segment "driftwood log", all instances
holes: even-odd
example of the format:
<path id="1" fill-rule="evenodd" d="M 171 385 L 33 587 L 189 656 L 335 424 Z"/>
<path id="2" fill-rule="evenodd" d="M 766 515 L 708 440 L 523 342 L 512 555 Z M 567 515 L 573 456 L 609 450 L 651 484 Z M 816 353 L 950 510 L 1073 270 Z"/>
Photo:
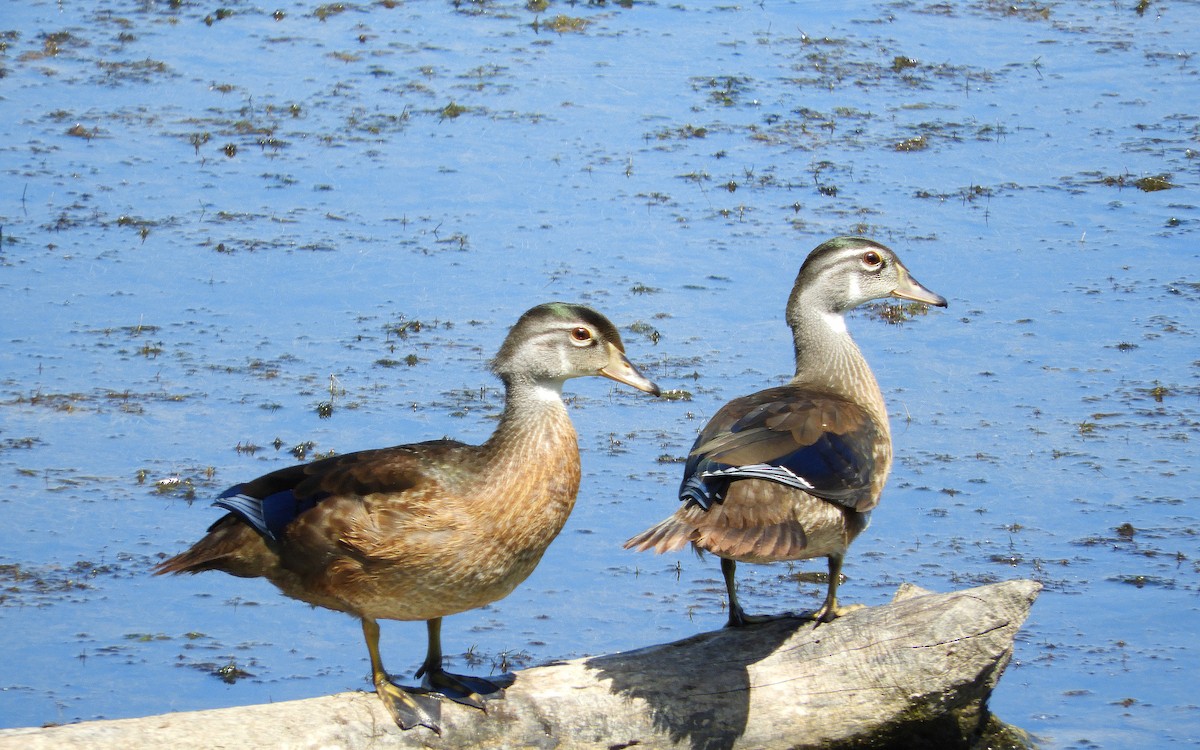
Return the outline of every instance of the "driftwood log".
<path id="1" fill-rule="evenodd" d="M 688 748 L 692 750 L 726 748 L 970 747 L 989 724 L 995 725 L 986 703 L 1011 655 L 1014 639 L 1041 587 L 1033 581 L 1017 580 L 937 595 L 903 585 L 891 604 L 854 611 L 825 626 L 788 619 L 736 630 L 709 631 L 674 643 L 532 668 L 519 672 L 504 698 L 488 703 L 488 714 L 443 701 L 441 737 L 421 728 L 405 732 L 397 729 L 374 694 L 354 692 L 290 702 L 40 728 L 0 730 L 0 748 L 216 748 L 220 747 L 431 748 Z"/>

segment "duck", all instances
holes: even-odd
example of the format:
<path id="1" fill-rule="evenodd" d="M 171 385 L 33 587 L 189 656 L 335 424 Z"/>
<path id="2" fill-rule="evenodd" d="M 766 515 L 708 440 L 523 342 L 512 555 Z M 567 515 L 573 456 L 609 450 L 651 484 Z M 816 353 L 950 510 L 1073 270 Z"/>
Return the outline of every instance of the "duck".
<path id="1" fill-rule="evenodd" d="M 421 725 L 440 735 L 441 700 L 446 699 L 486 711 L 484 700 L 500 696 L 511 681 L 452 674 L 442 667 L 441 619 L 500 600 L 531 574 L 573 509 L 582 476 L 578 443 L 562 394 L 566 379 L 600 375 L 656 396 L 660 388 L 629 362 L 618 330 L 605 316 L 583 305 L 556 302 L 530 308 L 512 327 L 490 366 L 504 386 L 504 406 L 494 433 L 480 446 L 444 439 L 349 453 L 277 470 L 224 491 L 213 503 L 226 511 L 191 548 L 156 564 L 155 575 L 221 571 L 238 577 L 265 578 L 288 597 L 360 619 L 375 690 L 397 725 L 406 731 Z M 426 621 L 427 653 L 415 676 L 423 679 L 419 688 L 395 683 L 381 661 L 379 620 Z"/>
<path id="2" fill-rule="evenodd" d="M 625 549 L 663 553 L 680 550 L 690 543 L 698 553 L 709 552 L 719 557 L 728 599 L 728 627 L 740 627 L 787 615 L 747 615 L 738 599 L 736 581 L 737 562 L 757 564 L 827 557 L 828 585 L 821 607 L 802 616 L 821 625 L 856 607 L 840 607 L 837 596 L 844 558 L 851 543 L 868 525 L 872 509 L 877 507 L 892 464 L 892 442 L 885 402 L 873 372 L 849 333 L 845 314 L 868 301 L 892 297 L 944 308 L 948 301 L 917 282 L 892 249 L 869 238 L 848 236 L 829 239 L 812 250 L 800 268 L 786 306 L 786 320 L 794 337 L 795 373 L 789 383 L 733 399 L 718 410 L 699 433 L 687 457 L 678 496 L 682 504 L 672 515 L 625 542 Z"/>

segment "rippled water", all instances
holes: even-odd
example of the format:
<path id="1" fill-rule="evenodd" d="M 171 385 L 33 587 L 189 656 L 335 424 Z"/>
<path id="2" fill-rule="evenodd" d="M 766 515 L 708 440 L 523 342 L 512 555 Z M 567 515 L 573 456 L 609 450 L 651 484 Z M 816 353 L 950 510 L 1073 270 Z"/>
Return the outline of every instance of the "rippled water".
<path id="1" fill-rule="evenodd" d="M 890 402 L 898 461 L 882 505 L 849 557 L 843 600 L 882 604 L 903 580 L 941 591 L 1021 576 L 1046 584 L 991 707 L 1053 748 L 1184 746 L 1200 742 L 1200 709 L 1190 687 L 1200 667 L 1197 441 L 1200 436 L 1198 222 L 1197 3 L 776 3 L 698 8 L 652 3 L 552 4 L 541 14 L 520 3 L 378 3 L 319 5 L 9 2 L 0 16 L 0 407 L 0 627 L 0 726 L 22 726 L 281 700 L 370 687 L 359 627 L 348 617 L 287 601 L 266 584 L 216 575 L 167 580 L 147 577 L 150 565 L 194 540 L 219 514 L 207 502 L 225 486 L 305 457 L 450 435 L 475 442 L 489 434 L 500 396 L 485 364 L 520 311 L 550 298 L 589 302 L 619 323 L 631 357 L 665 388 L 688 391 L 692 400 L 656 402 L 602 381 L 569 383 L 586 468 L 577 512 L 533 576 L 504 602 L 446 620 L 444 642 L 456 665 L 480 671 L 644 646 L 723 625 L 723 594 L 715 559 L 627 554 L 619 542 L 673 510 L 679 463 L 699 426 L 724 400 L 786 379 L 791 357 L 781 310 L 796 269 L 811 247 L 833 234 L 864 233 L 894 246 L 921 281 L 952 304 L 898 326 L 861 312 L 850 323 Z M 824 568 L 821 562 L 740 569 L 749 610 L 814 607 L 822 588 L 792 576 Z M 424 654 L 422 625 L 386 623 L 383 655 L 394 673 L 412 672 Z"/>

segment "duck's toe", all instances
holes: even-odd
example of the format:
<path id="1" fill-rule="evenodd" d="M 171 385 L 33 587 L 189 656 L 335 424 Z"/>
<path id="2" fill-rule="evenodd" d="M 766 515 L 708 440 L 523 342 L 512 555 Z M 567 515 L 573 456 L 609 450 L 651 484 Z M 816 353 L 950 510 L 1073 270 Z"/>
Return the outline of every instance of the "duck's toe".
<path id="1" fill-rule="evenodd" d="M 818 625 L 831 622 L 836 619 L 844 615 L 857 610 L 866 608 L 864 604 L 839 605 L 836 601 L 832 603 L 825 603 L 818 610 L 800 615 L 803 619 L 815 621 Z"/>
<path id="2" fill-rule="evenodd" d="M 732 628 L 742 627 L 770 622 L 782 619 L 797 617 L 794 613 L 790 612 L 775 614 L 758 614 L 754 615 L 748 614 L 739 607 L 730 609 L 729 617 L 726 626 Z"/>
<path id="3" fill-rule="evenodd" d="M 425 726 L 437 734 L 441 734 L 440 720 L 441 716 L 440 700 L 423 689 L 404 688 L 390 681 L 378 681 L 376 685 L 377 694 L 397 724 L 401 729 L 408 730 L 420 726 Z"/>
<path id="4" fill-rule="evenodd" d="M 503 698 L 503 689 L 512 684 L 513 680 L 508 674 L 492 680 L 471 676 L 454 674 L 443 670 L 426 671 L 423 680 L 423 686 L 458 703 L 486 711 L 485 701 Z"/>

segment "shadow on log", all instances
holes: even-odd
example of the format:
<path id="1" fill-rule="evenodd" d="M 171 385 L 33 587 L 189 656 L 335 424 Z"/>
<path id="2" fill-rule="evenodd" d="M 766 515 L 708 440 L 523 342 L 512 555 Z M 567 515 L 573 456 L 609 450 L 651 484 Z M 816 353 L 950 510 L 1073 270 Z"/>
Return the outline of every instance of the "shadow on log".
<path id="1" fill-rule="evenodd" d="M 680 748 L 700 750 L 731 748 L 970 748 L 996 723 L 987 710 L 987 701 L 1011 655 L 1015 635 L 1041 588 L 1035 581 L 1016 580 L 940 595 L 903 585 L 891 604 L 857 610 L 823 626 L 790 618 L 742 629 L 703 633 L 674 643 L 532 668 L 519 673 L 503 699 L 489 702 L 488 714 L 443 701 L 442 737 L 422 729 L 399 731 L 373 693 L 348 693 L 300 701 L 33 729 L 0 730 L 0 748 L 98 748 L 327 747 L 350 748 Z"/>

